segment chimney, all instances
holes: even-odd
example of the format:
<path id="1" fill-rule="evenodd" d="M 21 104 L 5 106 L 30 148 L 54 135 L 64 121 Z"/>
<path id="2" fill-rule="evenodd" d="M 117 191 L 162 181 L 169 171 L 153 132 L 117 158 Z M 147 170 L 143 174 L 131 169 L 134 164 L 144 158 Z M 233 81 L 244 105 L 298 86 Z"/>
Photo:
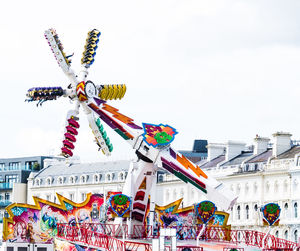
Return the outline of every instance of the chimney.
<path id="1" fill-rule="evenodd" d="M 207 160 L 210 161 L 219 156 L 225 153 L 225 148 L 224 144 L 214 143 L 208 143 L 206 147 L 208 151 L 208 155 Z"/>
<path id="2" fill-rule="evenodd" d="M 245 143 L 234 141 L 228 141 L 226 145 L 226 151 L 225 160 L 227 161 L 241 154 L 241 153 L 245 148 Z"/>
<path id="3" fill-rule="evenodd" d="M 254 139 L 254 155 L 262 153 L 266 151 L 268 147 L 268 144 L 270 140 L 271 139 L 267 138 L 261 137 L 257 135 Z"/>
<path id="4" fill-rule="evenodd" d="M 273 156 L 276 157 L 282 153 L 290 149 L 291 147 L 291 138 L 292 134 L 285 132 L 277 132 L 273 134 L 274 139 L 273 150 Z"/>

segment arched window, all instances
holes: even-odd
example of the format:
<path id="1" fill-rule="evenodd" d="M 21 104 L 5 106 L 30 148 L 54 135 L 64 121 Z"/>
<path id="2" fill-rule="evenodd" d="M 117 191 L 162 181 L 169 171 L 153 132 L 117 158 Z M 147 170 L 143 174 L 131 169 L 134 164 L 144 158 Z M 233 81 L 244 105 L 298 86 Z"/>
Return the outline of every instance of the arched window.
<path id="1" fill-rule="evenodd" d="M 256 212 L 258 210 L 258 206 L 259 205 L 255 204 L 254 209 Z"/>
<path id="2" fill-rule="evenodd" d="M 59 185 L 60 184 L 63 184 L 63 177 L 58 177 L 57 181 Z"/>
<path id="3" fill-rule="evenodd" d="M 36 186 L 40 186 L 40 179 L 36 179 L 36 183 L 35 181 Z"/>
<path id="4" fill-rule="evenodd" d="M 99 182 L 99 175 L 97 174 L 95 174 L 93 178 L 95 183 Z"/>
<path id="5" fill-rule="evenodd" d="M 275 237 L 277 237 L 278 239 L 279 235 L 279 231 L 277 230 L 275 233 Z"/>
<path id="6" fill-rule="evenodd" d="M 73 184 L 75 183 L 75 177 L 74 176 L 70 176 L 69 181 L 72 185 Z"/>
<path id="7" fill-rule="evenodd" d="M 287 219 L 288 216 L 288 203 L 285 203 L 284 208 L 284 214 Z"/>
<path id="8" fill-rule="evenodd" d="M 287 241 L 288 239 L 288 231 L 287 229 L 284 233 L 284 237 Z"/>
<path id="9" fill-rule="evenodd" d="M 163 182 L 163 174 L 159 174 L 158 177 L 158 182 Z"/>
<path id="10" fill-rule="evenodd" d="M 119 175 L 120 182 L 121 181 L 125 180 L 124 179 L 124 173 L 122 171 Z"/>
<path id="11" fill-rule="evenodd" d="M 240 206 L 238 204 L 237 209 L 237 220 L 240 220 Z"/>
<path id="12" fill-rule="evenodd" d="M 247 204 L 245 210 L 246 208 L 246 219 L 249 219 L 249 206 Z"/>
<path id="13" fill-rule="evenodd" d="M 294 233 L 294 242 L 297 242 L 298 240 L 298 230 L 295 230 Z"/>
<path id="14" fill-rule="evenodd" d="M 257 171 L 258 170 L 258 166 L 257 162 L 254 166 L 254 170 Z"/>
<path id="15" fill-rule="evenodd" d="M 297 218 L 298 216 L 298 208 L 297 203 L 298 202 L 294 203 L 294 217 Z"/>
<path id="16" fill-rule="evenodd" d="M 111 181 L 111 174 L 109 172 L 106 176 L 106 180 L 108 181 Z"/>
<path id="17" fill-rule="evenodd" d="M 52 178 L 50 177 L 49 176 L 46 180 L 47 185 L 51 185 L 52 181 Z"/>
<path id="18" fill-rule="evenodd" d="M 80 178 L 81 183 L 85 183 L 86 181 L 86 176 L 84 175 L 83 174 Z"/>

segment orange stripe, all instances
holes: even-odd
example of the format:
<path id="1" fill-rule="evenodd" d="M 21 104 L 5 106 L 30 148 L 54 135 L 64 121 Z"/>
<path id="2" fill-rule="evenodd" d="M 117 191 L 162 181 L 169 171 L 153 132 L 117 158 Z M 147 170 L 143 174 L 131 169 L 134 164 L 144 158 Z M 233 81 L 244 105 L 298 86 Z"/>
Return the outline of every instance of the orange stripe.
<path id="1" fill-rule="evenodd" d="M 133 120 L 133 119 L 130 118 L 118 112 L 119 110 L 109 105 L 105 104 L 104 103 L 102 109 L 107 111 L 111 113 L 112 114 L 114 115 L 112 116 L 126 124 L 131 124 Z"/>
<path id="2" fill-rule="evenodd" d="M 176 156 L 177 161 L 183 165 L 186 169 L 190 169 L 199 177 L 201 176 L 207 179 L 209 177 L 197 166 L 196 166 L 192 163 L 184 156 L 183 157 L 183 154 L 181 158 L 177 153 L 177 158 Z"/>

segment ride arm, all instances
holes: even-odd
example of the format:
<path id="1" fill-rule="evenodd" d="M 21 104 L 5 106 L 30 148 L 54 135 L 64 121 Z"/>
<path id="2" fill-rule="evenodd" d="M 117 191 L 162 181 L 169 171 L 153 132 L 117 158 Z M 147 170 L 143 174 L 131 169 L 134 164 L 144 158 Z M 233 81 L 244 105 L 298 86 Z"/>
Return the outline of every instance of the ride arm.
<path id="1" fill-rule="evenodd" d="M 200 167 L 193 163 L 184 156 L 176 151 L 170 147 L 166 147 L 160 151 L 155 161 L 156 165 L 168 171 L 186 183 L 190 183 L 191 184 L 200 190 L 205 193 L 208 199 L 215 203 L 221 208 L 225 210 L 232 208 L 238 198 L 227 188 L 223 184 L 212 177 L 207 175 Z"/>

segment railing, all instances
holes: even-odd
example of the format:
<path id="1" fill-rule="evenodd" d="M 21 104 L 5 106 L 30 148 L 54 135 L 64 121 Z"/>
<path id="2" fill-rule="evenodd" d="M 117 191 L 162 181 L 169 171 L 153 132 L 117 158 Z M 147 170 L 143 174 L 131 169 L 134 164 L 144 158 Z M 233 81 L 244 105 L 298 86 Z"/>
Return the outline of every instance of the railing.
<path id="1" fill-rule="evenodd" d="M 264 241 L 265 233 L 251 230 L 230 230 L 217 227 L 208 227 L 199 240 L 207 241 L 220 242 L 234 244 L 236 245 L 243 244 L 256 247 L 268 249 L 283 249 L 287 250 L 296 248 L 298 243 L 278 238 L 272 235 L 268 235 Z M 77 241 L 97 246 L 101 245 L 105 248 L 109 245 L 121 246 L 121 245 L 116 238 L 121 238 L 123 233 L 121 225 L 107 224 L 100 224 L 78 224 L 75 226 L 71 226 L 67 224 L 58 224 L 58 237 L 71 241 Z M 127 225 L 122 225 L 125 233 L 125 238 L 138 239 L 150 239 L 159 237 L 159 231 L 154 231 L 150 225 L 147 229 L 140 225 L 134 225 L 132 229 L 133 230 L 131 234 L 129 234 Z M 201 226 L 179 226 L 177 229 L 177 239 L 188 240 L 186 239 L 196 240 L 197 236 L 201 230 Z M 127 241 L 126 247 L 129 245 L 138 246 L 130 243 Z M 134 244 L 139 242 L 130 242 Z"/>
<path id="2" fill-rule="evenodd" d="M 90 230 L 85 228 L 80 228 L 75 226 L 65 225 L 59 225 L 58 228 L 58 232 L 57 237 L 64 240 L 72 242 L 79 243 L 85 246 L 97 247 L 98 248 L 103 248 L 107 250 L 113 251 L 117 251 L 124 250 L 124 243 L 121 241 L 113 237 L 93 231 Z"/>
<path id="3" fill-rule="evenodd" d="M 34 171 L 38 171 L 42 168 L 40 166 L 36 167 L 34 166 L 18 165 L 16 166 L 0 166 L 0 171 L 18 171 L 23 170 Z"/>
<path id="4" fill-rule="evenodd" d="M 13 183 L 0 183 L 0 189 L 4 190 L 7 189 L 12 189 L 13 185 Z"/>

